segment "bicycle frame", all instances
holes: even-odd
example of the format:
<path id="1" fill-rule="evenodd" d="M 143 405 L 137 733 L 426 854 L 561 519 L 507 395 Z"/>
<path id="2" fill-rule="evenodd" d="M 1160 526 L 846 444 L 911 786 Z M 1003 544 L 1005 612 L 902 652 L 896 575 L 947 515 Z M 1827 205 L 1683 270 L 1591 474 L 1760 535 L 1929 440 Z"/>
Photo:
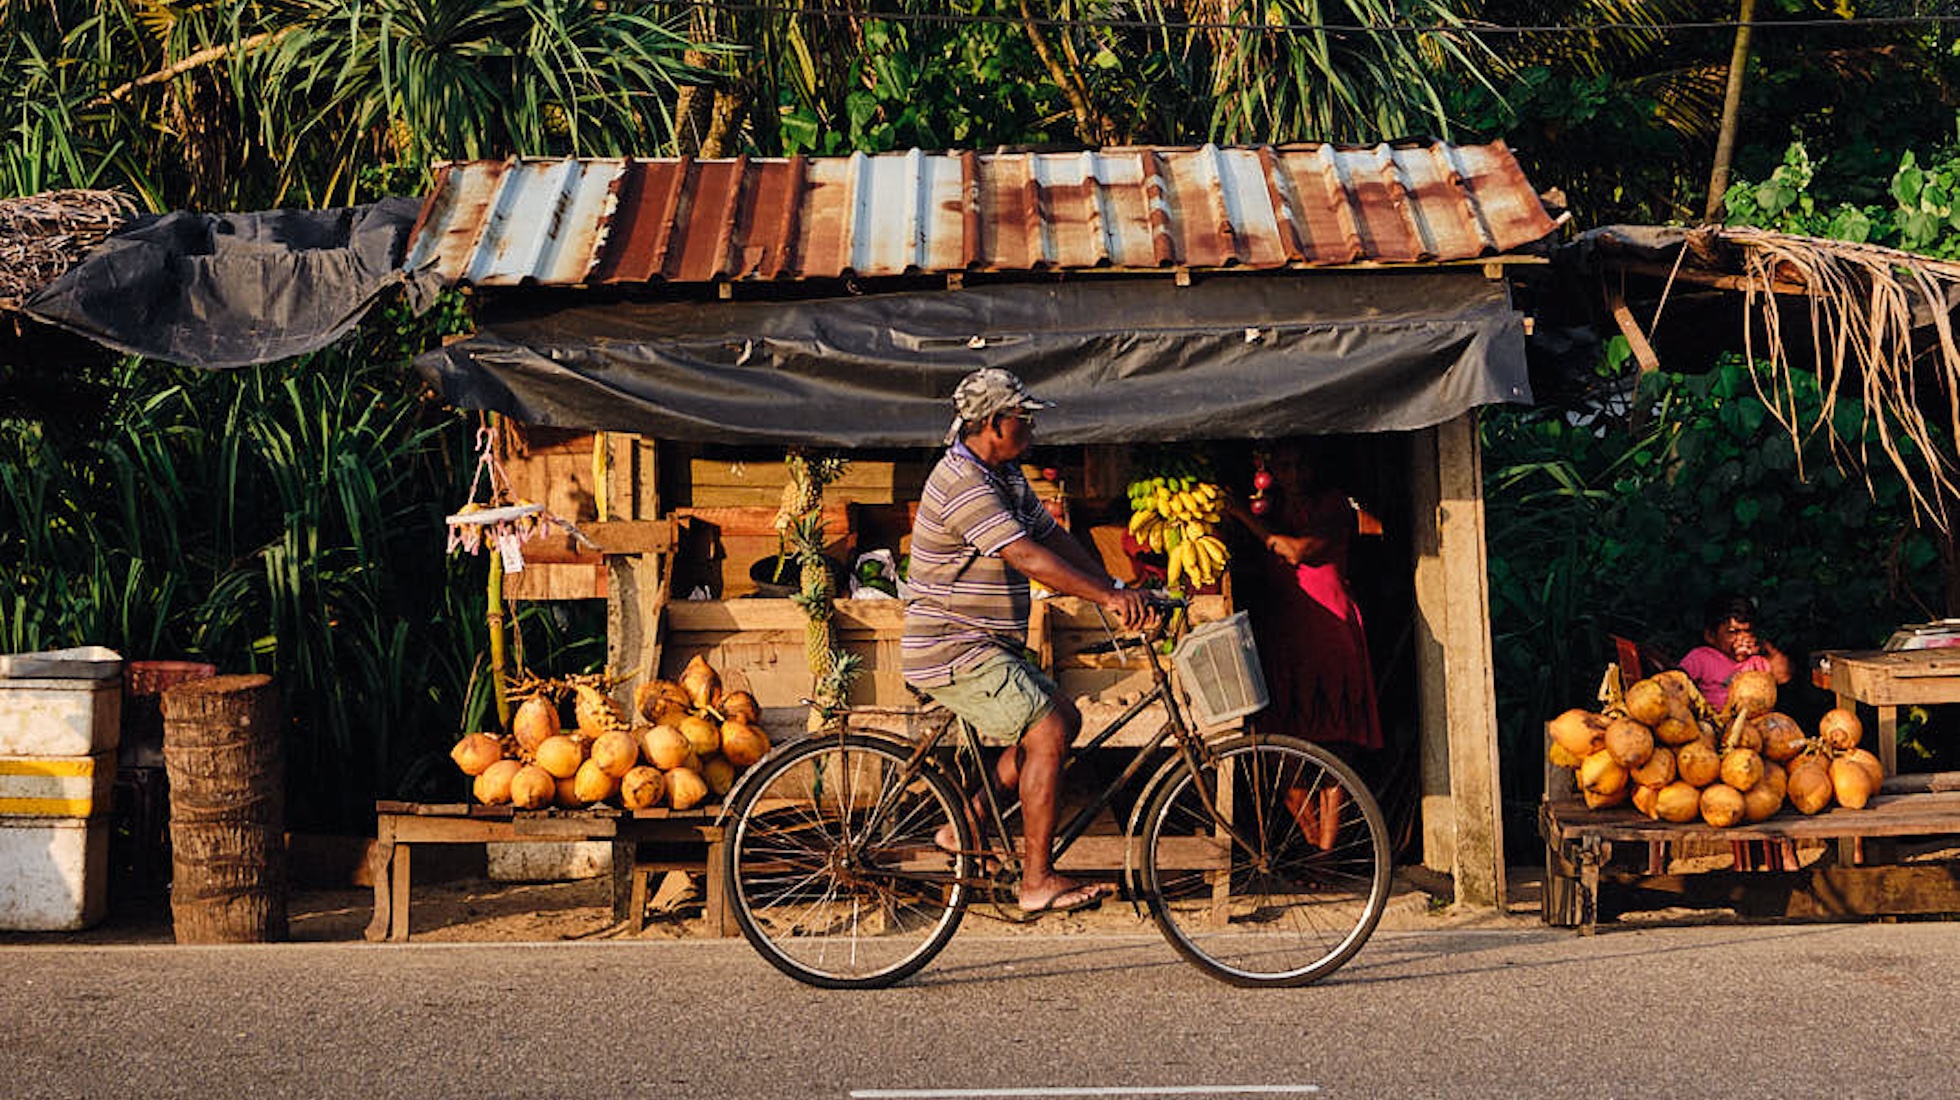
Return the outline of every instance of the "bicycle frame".
<path id="1" fill-rule="evenodd" d="M 1170 671 L 1155 646 L 1164 631 L 1160 628 L 1139 641 L 1153 679 L 1151 688 L 1082 744 L 1072 747 L 1064 767 L 1065 776 L 1083 751 L 1103 747 L 1155 703 L 1162 702 L 1166 711 L 1163 725 L 1143 742 L 1119 774 L 1102 786 L 1088 802 L 1057 828 L 1050 859 L 1057 861 L 1081 838 L 1097 818 L 1151 761 L 1168 740 L 1176 743 L 1176 759 L 1196 779 L 1208 809 L 1234 843 L 1244 848 L 1248 843 L 1231 821 L 1218 812 L 1201 766 L 1210 749 L 1190 723 L 1173 689 Z M 953 751 L 956 766 L 955 785 L 964 791 L 973 784 L 962 782 L 968 768 L 983 793 L 988 819 L 980 825 L 994 829 L 992 835 L 1005 839 L 1014 837 L 1007 825 L 1019 809 L 1018 798 L 1002 803 L 978 739 L 968 724 L 949 713 L 949 720 L 938 725 L 914 745 L 903 775 L 907 781 L 925 767 L 939 767 L 931 759 L 952 727 L 960 730 Z M 1136 834 L 1136 818 L 1154 790 L 1172 770 L 1167 760 L 1142 790 L 1123 835 L 1128 838 Z M 1019 869 L 1022 853 L 1010 843 L 1001 854 L 1002 866 Z M 1134 881 L 1133 849 L 1126 844 L 1124 881 Z M 991 875 L 966 880 L 968 885 L 985 886 L 994 880 Z M 864 826 L 867 834 L 873 832 L 881 807 Z M 973 854 L 982 858 L 992 854 L 984 849 Z M 727 804 L 739 804 L 732 791 Z M 855 708 L 841 712 L 846 720 Z"/>

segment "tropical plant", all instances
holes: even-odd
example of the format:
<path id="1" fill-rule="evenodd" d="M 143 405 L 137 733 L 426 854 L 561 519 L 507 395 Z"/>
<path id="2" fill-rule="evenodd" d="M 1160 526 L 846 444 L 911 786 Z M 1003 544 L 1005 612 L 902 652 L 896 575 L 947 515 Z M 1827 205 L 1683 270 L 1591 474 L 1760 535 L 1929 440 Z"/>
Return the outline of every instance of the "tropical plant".
<path id="1" fill-rule="evenodd" d="M 256 118 L 259 142 L 279 170 L 278 194 L 326 206 L 358 195 L 359 167 L 376 162 L 402 166 L 415 178 L 430 161 L 524 155 L 648 155 L 666 151 L 673 131 L 670 109 L 679 82 L 692 77 L 682 58 L 688 44 L 674 26 L 634 7 L 589 0 L 291 0 L 268 36 L 233 67 L 241 83 L 268 90 Z"/>
<path id="2" fill-rule="evenodd" d="M 658 154 L 672 141 L 671 106 L 679 82 L 701 76 L 682 61 L 688 44 L 674 26 L 636 7 L 589 0 L 287 0 L 235 5 L 122 0 L 99 4 L 52 0 L 44 4 L 0 4 L 0 64 L 17 77 L 0 94 L 8 136 L 0 181 L 14 195 L 61 187 L 115 187 L 133 191 L 152 209 L 333 205 L 423 187 L 428 163 L 441 158 L 575 154 Z"/>

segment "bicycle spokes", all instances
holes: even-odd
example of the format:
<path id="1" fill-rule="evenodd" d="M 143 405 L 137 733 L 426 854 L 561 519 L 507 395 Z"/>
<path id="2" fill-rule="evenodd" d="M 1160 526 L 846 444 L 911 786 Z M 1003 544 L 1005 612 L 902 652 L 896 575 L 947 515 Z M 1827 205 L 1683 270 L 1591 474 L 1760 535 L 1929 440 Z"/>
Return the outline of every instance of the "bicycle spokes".
<path id="1" fill-rule="evenodd" d="M 1223 747 L 1201 772 L 1181 774 L 1161 789 L 1147 814 L 1143 872 L 1154 916 L 1174 947 L 1214 975 L 1241 984 L 1304 984 L 1336 969 L 1367 938 L 1385 905 L 1388 882 L 1386 831 L 1371 796 L 1346 767 L 1314 746 L 1284 738 L 1246 738 Z"/>

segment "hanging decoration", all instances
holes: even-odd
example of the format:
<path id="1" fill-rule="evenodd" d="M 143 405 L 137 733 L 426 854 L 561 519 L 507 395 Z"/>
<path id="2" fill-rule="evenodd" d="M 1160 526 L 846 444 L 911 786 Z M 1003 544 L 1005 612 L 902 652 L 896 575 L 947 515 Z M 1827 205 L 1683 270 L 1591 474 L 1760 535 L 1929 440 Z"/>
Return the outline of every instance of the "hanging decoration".
<path id="1" fill-rule="evenodd" d="M 522 572 L 524 565 L 522 544 L 556 527 L 584 547 L 595 552 L 601 548 L 569 521 L 548 511 L 543 505 L 514 496 L 507 474 L 496 456 L 497 428 L 488 420 L 477 432 L 478 459 L 465 505 L 446 518 L 448 533 L 447 551 L 475 553 L 487 548 L 497 553 L 504 573 Z"/>

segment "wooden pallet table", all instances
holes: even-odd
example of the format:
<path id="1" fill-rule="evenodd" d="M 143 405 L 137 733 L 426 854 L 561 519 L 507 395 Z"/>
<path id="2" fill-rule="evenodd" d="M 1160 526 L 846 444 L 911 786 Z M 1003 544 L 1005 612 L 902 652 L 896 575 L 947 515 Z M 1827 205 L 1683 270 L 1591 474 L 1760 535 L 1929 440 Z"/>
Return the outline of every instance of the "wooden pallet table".
<path id="1" fill-rule="evenodd" d="M 518 811 L 509 806 L 381 801 L 376 803 L 377 837 L 371 866 L 375 893 L 374 914 L 365 932 L 367 940 L 405 941 L 409 938 L 412 853 L 417 844 L 481 844 L 516 841 L 610 841 L 613 846 L 613 913 L 635 934 L 643 928 L 649 876 L 671 870 L 705 871 L 706 914 L 710 927 L 723 936 L 736 935 L 723 884 L 722 831 L 715 823 L 719 806 L 687 811 L 660 809 L 629 811 L 607 809 Z"/>
<path id="2" fill-rule="evenodd" d="M 1837 705 L 1854 711 L 1860 702 L 1875 709 L 1877 717 L 1875 729 L 1876 749 L 1886 776 L 1896 775 L 1897 714 L 1900 706 L 1960 703 L 1960 649 L 1937 649 L 1886 651 L 1835 651 L 1824 654 L 1820 667 L 1813 671 L 1813 683 L 1835 693 Z"/>
<path id="3" fill-rule="evenodd" d="M 1896 867 L 1851 866 L 1864 841 L 1895 838 L 1960 836 L 1960 772 L 1894 776 L 1861 811 L 1838 807 L 1810 817 L 1786 812 L 1763 822 L 1719 830 L 1701 823 L 1679 824 L 1652 820 L 1625 807 L 1594 811 L 1578 801 L 1549 797 L 1541 803 L 1539 825 L 1547 849 L 1543 910 L 1545 922 L 1591 934 L 1596 926 L 1598 888 L 1614 844 L 1638 844 L 1651 854 L 1647 875 L 1620 876 L 1633 884 L 1676 879 L 1654 865 L 1653 853 L 1683 841 L 1838 841 L 1840 864 L 1830 870 L 1830 882 L 1846 914 L 1873 907 L 1887 913 L 1960 911 L 1960 892 L 1950 880 L 1942 887 L 1926 889 L 1909 884 Z"/>

